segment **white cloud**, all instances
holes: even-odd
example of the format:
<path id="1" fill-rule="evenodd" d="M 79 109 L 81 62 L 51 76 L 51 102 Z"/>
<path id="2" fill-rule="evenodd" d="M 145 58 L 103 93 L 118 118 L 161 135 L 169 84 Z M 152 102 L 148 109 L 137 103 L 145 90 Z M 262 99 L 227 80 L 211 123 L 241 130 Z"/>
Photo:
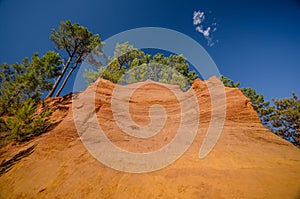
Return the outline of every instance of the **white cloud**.
<path id="1" fill-rule="evenodd" d="M 204 21 L 205 17 L 204 12 L 198 11 L 194 11 L 193 19 L 193 23 L 194 25 L 198 25 L 202 23 Z"/>
<path id="2" fill-rule="evenodd" d="M 208 26 L 206 30 L 202 29 L 202 26 L 196 26 L 196 28 L 195 28 L 198 32 L 203 34 L 205 37 L 209 37 L 211 32 L 211 28 L 209 27 Z"/>
<path id="3" fill-rule="evenodd" d="M 204 23 L 204 22 L 206 18 L 205 13 L 201 11 L 194 11 L 193 16 L 193 25 L 195 26 L 195 30 L 200 33 L 205 37 L 207 41 L 209 46 L 213 46 L 215 43 L 212 38 L 211 34 L 217 30 L 216 26 L 218 25 L 215 22 L 210 24 L 210 25 L 205 26 Z"/>

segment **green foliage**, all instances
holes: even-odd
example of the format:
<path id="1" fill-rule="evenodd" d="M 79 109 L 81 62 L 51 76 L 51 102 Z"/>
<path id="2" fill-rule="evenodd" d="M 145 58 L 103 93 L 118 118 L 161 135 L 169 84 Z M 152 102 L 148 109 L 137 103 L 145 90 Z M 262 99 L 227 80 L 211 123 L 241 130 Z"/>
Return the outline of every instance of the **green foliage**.
<path id="1" fill-rule="evenodd" d="M 93 70 L 87 70 L 85 74 L 83 74 L 83 77 L 86 78 L 87 82 L 90 83 L 94 82 L 95 81 L 100 77 L 111 81 L 116 84 L 125 73 L 126 72 L 126 68 L 125 66 L 121 66 L 118 60 L 118 59 L 114 58 L 106 67 L 98 67 L 98 69 L 97 71 Z"/>
<path id="2" fill-rule="evenodd" d="M 150 63 L 158 63 L 162 65 L 170 67 L 176 71 L 180 74 L 185 78 L 187 79 L 187 80 L 190 84 L 198 77 L 195 71 L 189 71 L 189 65 L 186 59 L 183 55 L 170 55 L 169 57 L 165 57 L 161 54 L 156 54 L 155 56 L 154 54 L 152 61 L 151 59 Z"/>
<path id="3" fill-rule="evenodd" d="M 223 82 L 223 84 L 227 87 L 236 88 L 240 86 L 240 82 L 234 83 L 234 81 L 222 75 L 218 78 Z"/>
<path id="4" fill-rule="evenodd" d="M 268 117 L 272 114 L 273 110 L 273 107 L 269 106 L 270 104 L 270 102 L 269 101 L 265 101 L 264 96 L 261 94 L 257 94 L 255 89 L 251 88 L 241 88 L 240 90 L 242 91 L 244 95 L 250 99 L 252 104 L 253 109 L 257 112 L 262 122 L 265 126 L 268 126 Z"/>
<path id="5" fill-rule="evenodd" d="M 54 43 L 57 49 L 61 51 L 62 53 L 67 55 L 62 68 L 61 74 L 55 82 L 47 97 L 53 97 L 54 93 L 60 84 L 60 87 L 57 92 L 55 96 L 59 96 L 73 72 L 84 59 L 88 56 L 91 51 L 95 49 L 99 52 L 102 52 L 102 46 L 104 45 L 101 41 L 98 34 L 93 34 L 86 28 L 82 26 L 77 23 L 72 24 L 71 21 L 67 20 L 60 23 L 60 25 L 57 30 L 53 29 L 51 33 L 50 38 Z M 67 69 L 69 71 L 66 75 Z"/>
<path id="6" fill-rule="evenodd" d="M 87 70 L 84 76 L 89 84 L 94 81 L 100 77 L 107 79 L 115 83 L 119 83 L 123 84 L 128 83 L 133 83 L 143 81 L 149 79 L 160 82 L 179 85 L 185 91 L 193 81 L 198 77 L 195 71 L 189 71 L 189 65 L 186 59 L 181 55 L 171 55 L 168 57 L 166 57 L 162 54 L 156 54 L 153 56 L 146 54 L 142 51 L 125 42 L 126 43 L 121 44 L 117 44 L 115 48 L 114 56 L 106 66 L 96 65 L 96 70 Z"/>
<path id="7" fill-rule="evenodd" d="M 58 53 L 51 51 L 40 57 L 37 52 L 33 54 L 30 60 L 28 58 L 24 58 L 21 63 L 15 63 L 11 65 L 4 63 L 0 66 L 0 117 L 3 116 L 0 120 L 0 125 L 1 143 L 5 140 L 10 139 L 14 139 L 18 141 L 22 141 L 28 139 L 34 135 L 38 135 L 46 131 L 50 124 L 47 119 L 50 115 L 50 111 L 46 111 L 38 115 L 35 114 L 36 106 L 41 102 L 41 98 L 44 93 L 45 92 L 50 90 L 53 84 L 52 79 L 60 75 L 60 66 L 62 62 Z"/>
<path id="8" fill-rule="evenodd" d="M 145 53 L 143 51 L 139 50 L 132 45 L 131 44 L 130 46 L 128 42 L 124 42 L 126 43 L 116 45 L 114 54 L 113 59 L 117 59 L 120 65 L 123 66 L 128 66 L 129 68 L 133 68 L 144 63 L 149 63 L 150 57 L 150 55 L 145 55 Z"/>
<path id="9" fill-rule="evenodd" d="M 0 117 L 0 132 L 4 132 L 8 131 L 8 129 L 6 123 L 4 119 Z"/>
<path id="10" fill-rule="evenodd" d="M 120 84 L 129 84 L 148 80 L 152 80 L 154 81 L 168 84 L 179 85 L 181 89 L 185 91 L 189 88 L 190 84 L 190 83 L 187 78 L 186 78 L 181 74 L 173 68 L 169 66 L 160 64 L 159 63 L 155 63 L 145 64 L 145 63 L 137 67 L 133 68 L 126 72 L 126 73 L 119 81 Z"/>
<path id="11" fill-rule="evenodd" d="M 77 23 L 72 24 L 70 20 L 66 20 L 68 21 L 62 21 L 59 26 L 57 31 L 53 28 L 51 33 L 50 38 L 54 43 L 57 49 L 60 50 L 66 51 L 69 56 L 69 57 L 74 58 L 77 62 L 81 62 L 88 53 L 89 53 L 101 43 L 100 39 L 98 34 L 93 35 L 88 29 L 82 26 Z"/>
<path id="12" fill-rule="evenodd" d="M 117 59 L 114 59 L 103 71 L 101 75 L 104 79 L 107 79 L 115 83 L 117 83 L 121 76 L 124 75 L 125 71 L 126 71 L 126 67 L 121 65 Z"/>
<path id="13" fill-rule="evenodd" d="M 0 116 L 5 115 L 12 115 L 22 106 L 24 101 L 31 99 L 35 102 L 38 103 L 42 94 L 47 91 L 52 87 L 51 79 L 59 75 L 59 66 L 62 62 L 60 59 L 58 54 L 52 51 L 50 51 L 41 57 L 38 56 L 38 52 L 33 54 L 31 60 L 27 58 L 23 59 L 22 63 L 15 63 L 11 65 L 4 63 L 0 66 Z"/>
<path id="14" fill-rule="evenodd" d="M 300 134 L 299 136 L 300 128 L 300 101 L 295 93 L 293 93 L 291 98 L 279 99 L 277 100 L 273 99 L 274 105 L 273 110 L 274 108 L 274 111 L 271 116 L 267 118 L 269 123 L 270 123 L 273 128 L 273 132 L 285 139 L 291 142 L 300 148 Z"/>
<path id="15" fill-rule="evenodd" d="M 43 93 L 50 90 L 49 94 L 50 98 L 60 84 L 60 88 L 57 92 L 56 96 L 61 92 L 73 71 L 89 54 L 94 48 L 101 52 L 102 44 L 98 35 L 94 35 L 85 28 L 76 23 L 72 24 L 69 20 L 60 24 L 57 31 L 53 29 L 50 38 L 54 43 L 56 47 L 62 54 L 59 54 L 49 50 L 44 56 L 39 57 L 38 53 L 34 53 L 30 59 L 24 58 L 21 63 L 15 63 L 11 65 L 5 63 L 1 64 L 0 71 L 0 139 L 4 135 L 5 138 L 12 138 L 21 141 L 46 131 L 50 125 L 48 118 L 51 112 L 45 111 L 40 114 L 35 114 L 36 107 L 41 101 Z M 51 82 L 58 77 L 54 84 Z M 64 59 L 65 55 L 67 55 L 67 59 Z M 67 69 L 68 73 L 66 74 Z"/>
<path id="16" fill-rule="evenodd" d="M 17 110 L 13 116 L 11 116 L 4 120 L 5 119 L 0 119 L 0 132 L 5 134 L 8 139 L 14 139 L 17 141 L 22 141 L 30 139 L 33 136 L 40 135 L 40 134 L 45 132 L 51 125 L 48 119 L 51 114 L 51 110 L 47 110 L 39 114 L 35 114 L 36 110 L 36 103 L 31 99 L 27 99 L 24 103 L 22 107 Z"/>

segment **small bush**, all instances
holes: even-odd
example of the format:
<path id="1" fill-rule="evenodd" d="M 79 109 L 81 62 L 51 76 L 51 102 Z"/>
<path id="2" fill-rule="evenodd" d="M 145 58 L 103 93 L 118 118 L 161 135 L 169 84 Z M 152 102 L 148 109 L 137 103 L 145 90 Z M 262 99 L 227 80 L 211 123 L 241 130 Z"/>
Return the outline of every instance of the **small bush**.
<path id="1" fill-rule="evenodd" d="M 9 117 L 6 119 L 1 119 L 0 122 L 0 132 L 4 132 L 4 133 L 8 139 L 13 139 L 17 141 L 24 141 L 29 139 L 34 136 L 39 135 L 47 131 L 51 124 L 48 120 L 49 116 L 51 115 L 51 111 L 47 110 L 39 114 L 35 114 L 36 110 L 36 105 L 33 100 L 29 99 L 28 99 L 21 108 L 19 108 L 13 116 Z"/>

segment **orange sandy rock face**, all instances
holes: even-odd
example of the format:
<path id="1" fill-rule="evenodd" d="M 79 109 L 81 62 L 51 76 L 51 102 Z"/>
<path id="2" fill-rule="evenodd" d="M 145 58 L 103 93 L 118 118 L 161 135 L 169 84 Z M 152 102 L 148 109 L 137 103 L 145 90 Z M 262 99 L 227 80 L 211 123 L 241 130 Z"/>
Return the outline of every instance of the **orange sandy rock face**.
<path id="1" fill-rule="evenodd" d="M 36 146 L 31 154 L 17 162 L 5 173 L 0 176 L 0 198 L 190 198 L 296 198 L 300 196 L 300 151 L 291 144 L 268 131 L 260 123 L 258 116 L 249 104 L 249 100 L 237 89 L 226 88 L 226 118 L 222 133 L 216 145 L 208 156 L 203 159 L 198 159 L 198 153 L 208 128 L 211 117 L 211 99 L 206 85 L 214 87 L 218 82 L 218 78 L 212 78 L 206 81 L 196 80 L 192 86 L 197 96 L 200 108 L 200 125 L 194 142 L 182 157 L 169 166 L 157 171 L 141 174 L 126 173 L 114 170 L 104 165 L 91 156 L 82 143 L 78 135 L 74 124 L 72 111 L 70 108 L 67 114 L 59 125 L 36 142 Z M 177 99 L 165 89 L 154 83 L 145 82 L 132 96 L 129 103 L 129 108 L 133 121 L 142 126 L 149 124 L 150 120 L 148 112 L 150 106 L 155 103 L 163 104 L 168 115 L 167 122 L 161 132 L 148 139 L 133 139 L 120 130 L 113 116 L 110 102 L 114 87 L 111 82 L 99 79 L 96 94 L 95 107 L 99 123 L 110 140 L 118 146 L 130 151 L 140 152 L 153 151 L 170 142 L 174 135 L 180 115 Z M 89 88 L 79 95 L 78 99 L 83 98 L 89 92 L 95 92 Z M 82 101 L 81 106 L 89 106 Z"/>
<path id="2" fill-rule="evenodd" d="M 147 139 L 130 136 L 122 131 L 115 122 L 111 107 L 110 100 L 101 102 L 101 106 L 97 113 L 99 124 L 109 139 L 117 146 L 128 151 L 140 153 L 145 153 L 157 150 L 169 143 L 174 137 L 180 123 L 180 105 L 175 95 L 165 87 L 158 85 L 153 82 L 151 83 L 146 83 L 135 91 L 131 97 L 128 104 L 129 106 L 129 113 L 135 123 L 142 127 L 148 125 L 151 121 L 149 114 L 149 110 L 152 105 L 157 104 L 162 105 L 165 109 L 167 117 L 166 122 L 164 126 L 159 133 Z M 100 80 L 95 101 L 97 106 L 97 101 L 101 101 L 103 97 L 103 93 L 101 93 L 101 89 L 104 85 Z M 137 126 L 132 126 L 132 128 L 140 128 Z M 109 93 L 110 97 L 113 93 Z"/>

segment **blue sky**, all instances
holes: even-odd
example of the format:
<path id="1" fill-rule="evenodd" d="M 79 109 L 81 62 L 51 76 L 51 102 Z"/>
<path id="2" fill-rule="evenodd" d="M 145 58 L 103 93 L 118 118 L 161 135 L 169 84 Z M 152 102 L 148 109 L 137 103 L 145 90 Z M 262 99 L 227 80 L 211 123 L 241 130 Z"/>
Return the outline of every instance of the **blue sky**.
<path id="1" fill-rule="evenodd" d="M 77 22 L 86 27 L 94 33 L 98 33 L 103 40 L 120 32 L 134 28 L 151 26 L 169 28 L 184 33 L 199 42 L 211 56 L 222 74 L 242 83 L 242 87 L 251 87 L 265 95 L 266 99 L 289 97 L 294 90 L 300 96 L 300 0 L 198 0 L 170 1 L 154 0 L 150 1 L 126 0 L 105 0 L 97 1 L 87 0 L 83 1 L 73 0 L 54 0 L 50 1 L 30 0 L 25 1 L 19 0 L 0 0 L 0 62 L 12 63 L 16 61 L 20 62 L 24 56 L 30 57 L 34 51 L 42 54 L 55 48 L 49 39 L 51 28 L 57 28 L 60 21 L 69 19 L 73 22 Z M 213 33 L 213 40 L 220 41 L 210 48 L 203 35 L 196 31 L 193 25 L 193 12 L 199 10 L 204 11 L 207 15 L 208 24 L 217 22 L 217 31 Z M 71 85 L 68 85 L 63 94 L 70 91 Z"/>

